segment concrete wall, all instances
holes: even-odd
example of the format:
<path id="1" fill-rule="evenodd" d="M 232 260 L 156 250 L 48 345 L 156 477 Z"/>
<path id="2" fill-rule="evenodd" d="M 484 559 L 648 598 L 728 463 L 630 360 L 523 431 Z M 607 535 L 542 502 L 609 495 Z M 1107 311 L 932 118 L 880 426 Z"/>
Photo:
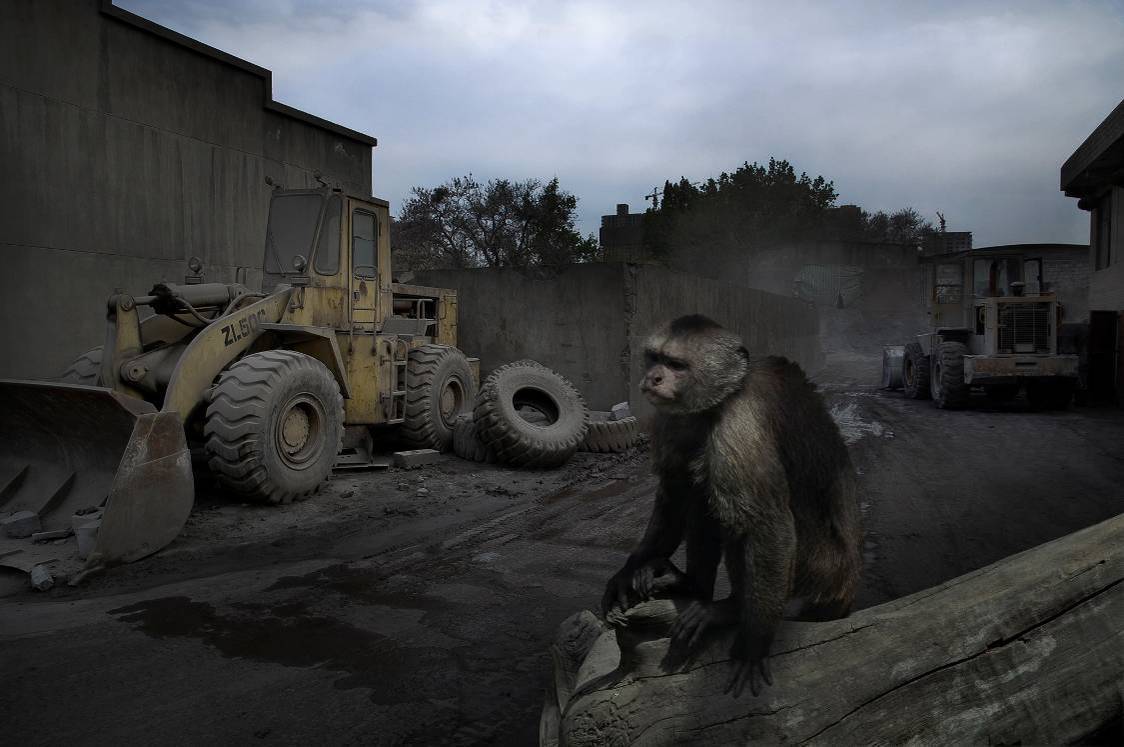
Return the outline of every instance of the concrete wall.
<path id="1" fill-rule="evenodd" d="M 1107 266 L 1092 273 L 1089 296 L 1089 308 L 1097 310 L 1117 310 L 1124 311 L 1124 187 L 1114 186 L 1109 188 L 1108 208 L 1110 212 L 1111 229 L 1107 251 L 1109 262 Z M 1090 236 L 1095 236 L 1098 211 L 1093 210 L 1090 217 L 1091 227 Z M 1097 247 L 1093 245 L 1090 251 L 1090 261 L 1095 268 Z"/>
<path id="2" fill-rule="evenodd" d="M 250 267 L 249 283 L 259 282 L 270 186 L 265 179 L 286 187 L 316 186 L 316 171 L 330 184 L 367 196 L 371 191 L 371 149 L 374 139 L 273 102 L 269 72 L 164 29 L 98 0 L 6 0 L 0 4 L 0 238 L 5 266 L 0 282 L 0 377 L 55 376 L 79 353 L 103 341 L 106 298 L 117 286 L 139 295 L 162 279 L 182 282 L 188 256 L 202 257 L 208 280 L 233 281 L 237 267 Z"/>
<path id="3" fill-rule="evenodd" d="M 755 354 L 784 354 L 813 371 L 822 363 L 816 311 L 812 306 L 798 300 L 647 265 L 600 263 L 557 268 L 440 270 L 417 272 L 414 282 L 459 290 L 459 345 L 467 354 L 480 356 L 482 374 L 513 360 L 530 357 L 556 370 L 575 384 L 593 409 L 608 409 L 613 403 L 629 400 L 641 416 L 650 410 L 636 390 L 641 368 L 642 342 L 655 326 L 683 314 L 702 313 L 737 331 Z"/>

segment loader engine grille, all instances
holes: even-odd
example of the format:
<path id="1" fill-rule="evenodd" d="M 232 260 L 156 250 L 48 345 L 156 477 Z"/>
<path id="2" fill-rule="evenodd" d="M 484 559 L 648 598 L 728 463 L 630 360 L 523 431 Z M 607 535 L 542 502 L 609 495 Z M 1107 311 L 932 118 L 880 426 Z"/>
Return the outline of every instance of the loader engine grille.
<path id="1" fill-rule="evenodd" d="M 998 308 L 998 353 L 1037 353 L 1048 354 L 1050 350 L 1050 302 L 1039 302 L 1037 303 L 999 303 Z"/>

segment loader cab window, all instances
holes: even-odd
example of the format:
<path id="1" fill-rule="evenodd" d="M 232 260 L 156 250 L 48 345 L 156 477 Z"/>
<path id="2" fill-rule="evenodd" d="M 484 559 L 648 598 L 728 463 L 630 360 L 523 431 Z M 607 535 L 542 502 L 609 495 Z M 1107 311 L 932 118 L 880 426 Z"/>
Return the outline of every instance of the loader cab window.
<path id="1" fill-rule="evenodd" d="M 378 226 L 375 214 L 362 210 L 355 210 L 352 219 L 352 265 L 354 276 L 364 278 L 373 278 L 377 276 L 377 254 L 376 250 L 377 242 Z"/>
<path id="2" fill-rule="evenodd" d="M 295 273 L 293 263 L 294 257 L 299 254 L 307 258 L 311 255 L 323 199 L 320 194 L 291 194 L 275 196 L 271 202 L 266 236 L 265 269 L 266 274 L 286 275 Z"/>
<path id="3" fill-rule="evenodd" d="M 342 202 L 340 196 L 334 195 L 327 202 L 323 219 L 321 225 L 315 260 L 315 268 L 317 273 L 328 276 L 334 275 L 339 272 L 340 244 L 340 225 Z"/>
<path id="4" fill-rule="evenodd" d="M 973 267 L 973 280 L 974 296 L 979 297 L 1003 297 L 1011 295 L 1010 283 L 1021 280 L 1021 272 L 1022 268 L 1019 260 L 1014 258 L 982 258 L 974 260 Z"/>

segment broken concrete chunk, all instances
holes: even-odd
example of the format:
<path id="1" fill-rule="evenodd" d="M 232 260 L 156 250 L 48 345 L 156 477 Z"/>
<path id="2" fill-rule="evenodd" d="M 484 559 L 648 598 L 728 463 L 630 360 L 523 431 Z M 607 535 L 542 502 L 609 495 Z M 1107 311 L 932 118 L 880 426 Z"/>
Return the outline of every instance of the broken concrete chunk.
<path id="1" fill-rule="evenodd" d="M 395 465 L 401 468 L 412 469 L 420 466 L 438 461 L 440 457 L 440 452 L 433 449 L 418 449 L 416 450 L 400 451 L 393 454 Z"/>
<path id="2" fill-rule="evenodd" d="M 619 421 L 631 417 L 631 412 L 629 403 L 625 401 L 612 406 L 610 420 L 615 421 Z"/>
<path id="3" fill-rule="evenodd" d="M 43 531 L 32 534 L 31 538 L 33 542 L 45 542 L 60 539 L 64 539 L 72 534 L 72 530 L 68 529 L 61 529 L 59 530 Z"/>
<path id="4" fill-rule="evenodd" d="M 42 529 L 40 519 L 36 513 L 29 511 L 20 511 L 12 514 L 3 521 L 2 525 L 4 530 L 8 537 L 15 538 L 24 538 L 29 537 Z"/>
<path id="5" fill-rule="evenodd" d="M 35 590 L 44 591 L 50 589 L 54 584 L 54 578 L 46 568 L 42 565 L 36 565 L 32 570 L 30 576 L 30 581 L 32 586 Z"/>

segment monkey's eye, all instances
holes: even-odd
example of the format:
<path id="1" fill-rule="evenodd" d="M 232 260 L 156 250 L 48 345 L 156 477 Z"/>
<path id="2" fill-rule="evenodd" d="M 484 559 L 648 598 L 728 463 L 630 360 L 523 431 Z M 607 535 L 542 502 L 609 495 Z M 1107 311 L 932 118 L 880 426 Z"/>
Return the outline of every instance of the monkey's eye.
<path id="1" fill-rule="evenodd" d="M 672 370 L 678 372 L 685 371 L 688 367 L 687 363 L 683 361 L 674 359 L 669 359 L 667 362 L 667 366 Z"/>

